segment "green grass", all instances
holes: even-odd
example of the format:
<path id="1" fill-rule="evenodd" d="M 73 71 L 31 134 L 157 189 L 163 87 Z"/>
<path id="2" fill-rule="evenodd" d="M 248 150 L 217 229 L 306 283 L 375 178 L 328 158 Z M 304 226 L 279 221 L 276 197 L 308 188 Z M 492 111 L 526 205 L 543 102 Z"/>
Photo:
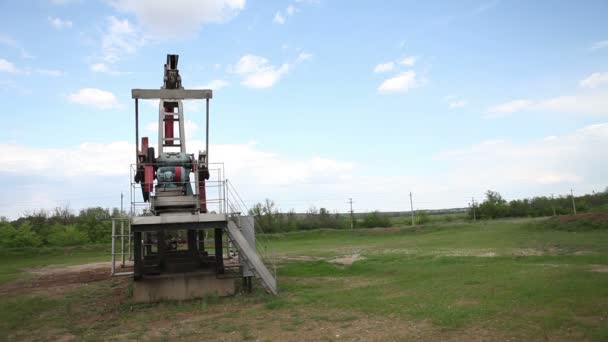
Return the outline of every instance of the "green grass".
<path id="1" fill-rule="evenodd" d="M 33 327 L 45 331 L 63 331 L 76 336 L 102 340 L 123 333 L 119 326 L 130 326 L 133 339 L 146 335 L 145 327 L 162 320 L 167 328 L 158 332 L 156 339 L 184 338 L 194 340 L 203 335 L 212 335 L 219 339 L 239 338 L 256 340 L 266 324 L 254 325 L 253 316 L 266 321 L 282 321 L 284 330 L 294 334 L 313 325 L 334 324 L 346 328 L 359 325 L 358 320 L 368 316 L 431 323 L 435 333 L 430 338 L 439 340 L 447 334 L 476 329 L 497 333 L 494 339 L 537 340 L 549 338 L 601 340 L 608 338 L 608 229 L 572 231 L 550 228 L 543 219 L 514 219 L 470 223 L 434 224 L 426 226 L 395 229 L 364 229 L 353 231 L 319 230 L 265 236 L 272 248 L 280 258 L 279 269 L 280 297 L 271 297 L 259 291 L 251 295 L 228 298 L 211 297 L 184 303 L 171 302 L 159 304 L 136 305 L 127 303 L 103 304 L 104 300 L 120 283 L 104 282 L 73 291 L 60 298 L 33 297 L 27 294 L 0 298 L 0 335 L 26 339 L 34 337 Z M 49 255 L 10 258 L 0 266 L 0 279 L 13 280 L 24 267 L 55 263 L 74 263 L 107 260 L 108 254 L 103 249 L 52 250 Z M 330 259 L 356 253 L 364 258 L 350 265 L 335 265 Z M 212 315 L 214 321 L 226 323 L 215 328 L 205 319 L 191 323 L 183 323 L 183 318 Z"/>

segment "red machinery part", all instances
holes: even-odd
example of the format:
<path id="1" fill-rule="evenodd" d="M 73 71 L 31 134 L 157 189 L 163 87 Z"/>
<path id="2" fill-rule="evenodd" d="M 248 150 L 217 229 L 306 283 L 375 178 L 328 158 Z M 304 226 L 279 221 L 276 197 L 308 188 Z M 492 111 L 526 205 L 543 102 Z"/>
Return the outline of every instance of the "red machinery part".
<path id="1" fill-rule="evenodd" d="M 153 188 L 154 174 L 154 167 L 151 165 L 145 165 L 144 168 L 144 182 L 143 187 L 144 191 L 148 193 L 152 192 Z"/>
<path id="2" fill-rule="evenodd" d="M 142 137 L 141 144 L 141 148 L 140 153 L 145 155 L 145 153 L 146 155 L 148 150 L 149 144 L 149 142 L 148 137 Z"/>
<path id="3" fill-rule="evenodd" d="M 168 139 L 173 139 L 174 137 L 174 115 L 171 113 L 167 113 L 165 116 L 164 126 L 165 134 L 165 138 Z M 172 140 L 167 140 L 164 145 L 170 146 L 174 145 L 174 141 Z"/>
<path id="4" fill-rule="evenodd" d="M 174 181 L 177 183 L 181 183 L 182 181 L 182 167 L 180 166 L 176 166 L 175 169 L 175 176 Z"/>

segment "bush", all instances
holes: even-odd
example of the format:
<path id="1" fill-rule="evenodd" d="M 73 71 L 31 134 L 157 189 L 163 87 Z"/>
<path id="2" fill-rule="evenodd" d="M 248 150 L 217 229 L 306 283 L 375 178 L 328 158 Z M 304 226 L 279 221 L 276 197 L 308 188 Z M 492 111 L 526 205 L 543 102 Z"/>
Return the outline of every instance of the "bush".
<path id="1" fill-rule="evenodd" d="M 368 214 L 367 214 L 362 223 L 362 226 L 367 228 L 384 227 L 389 227 L 391 226 L 391 222 L 389 218 L 385 215 L 380 214 L 378 211 L 375 211 Z"/>
<path id="2" fill-rule="evenodd" d="M 589 214 L 567 215 L 554 217 L 534 223 L 532 227 L 539 229 L 546 229 L 566 231 L 577 232 L 597 230 L 604 229 L 608 229 L 608 214 L 604 213 L 587 213 Z"/>
<path id="3" fill-rule="evenodd" d="M 52 227 L 51 232 L 47 239 L 50 244 L 56 246 L 72 246 L 85 244 L 89 242 L 89 239 L 86 233 L 80 231 L 73 225 L 67 225 L 65 226 L 57 224 Z"/>
<path id="4" fill-rule="evenodd" d="M 417 220 L 418 224 L 425 224 L 431 221 L 428 213 L 427 212 L 422 210 L 417 213 Z"/>
<path id="5" fill-rule="evenodd" d="M 2 222 L 0 225 L 0 246 L 7 248 L 24 247 L 37 247 L 42 245 L 42 240 L 32 229 L 30 223 L 26 222 L 16 227 L 6 222 Z"/>

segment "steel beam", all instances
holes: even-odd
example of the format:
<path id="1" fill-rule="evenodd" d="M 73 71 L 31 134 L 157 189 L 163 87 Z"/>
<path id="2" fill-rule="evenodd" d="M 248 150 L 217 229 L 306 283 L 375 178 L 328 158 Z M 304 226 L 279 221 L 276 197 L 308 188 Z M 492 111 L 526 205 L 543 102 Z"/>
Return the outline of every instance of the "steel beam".
<path id="1" fill-rule="evenodd" d="M 171 99 L 175 100 L 182 99 L 212 99 L 212 90 L 208 89 L 132 89 L 132 98 L 137 99 Z"/>

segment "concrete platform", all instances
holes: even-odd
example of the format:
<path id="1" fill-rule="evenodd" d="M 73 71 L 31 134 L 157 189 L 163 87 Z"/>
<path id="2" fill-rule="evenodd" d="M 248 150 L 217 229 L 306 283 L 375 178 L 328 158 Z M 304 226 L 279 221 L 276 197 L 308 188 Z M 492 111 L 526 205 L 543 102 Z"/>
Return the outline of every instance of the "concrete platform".
<path id="1" fill-rule="evenodd" d="M 146 303 L 156 302 L 164 300 L 187 300 L 204 297 L 209 295 L 226 296 L 235 294 L 235 278 L 226 278 L 218 279 L 214 273 L 204 272 L 191 272 L 193 273 L 170 274 L 148 277 L 134 282 L 133 293 L 133 302 Z"/>

